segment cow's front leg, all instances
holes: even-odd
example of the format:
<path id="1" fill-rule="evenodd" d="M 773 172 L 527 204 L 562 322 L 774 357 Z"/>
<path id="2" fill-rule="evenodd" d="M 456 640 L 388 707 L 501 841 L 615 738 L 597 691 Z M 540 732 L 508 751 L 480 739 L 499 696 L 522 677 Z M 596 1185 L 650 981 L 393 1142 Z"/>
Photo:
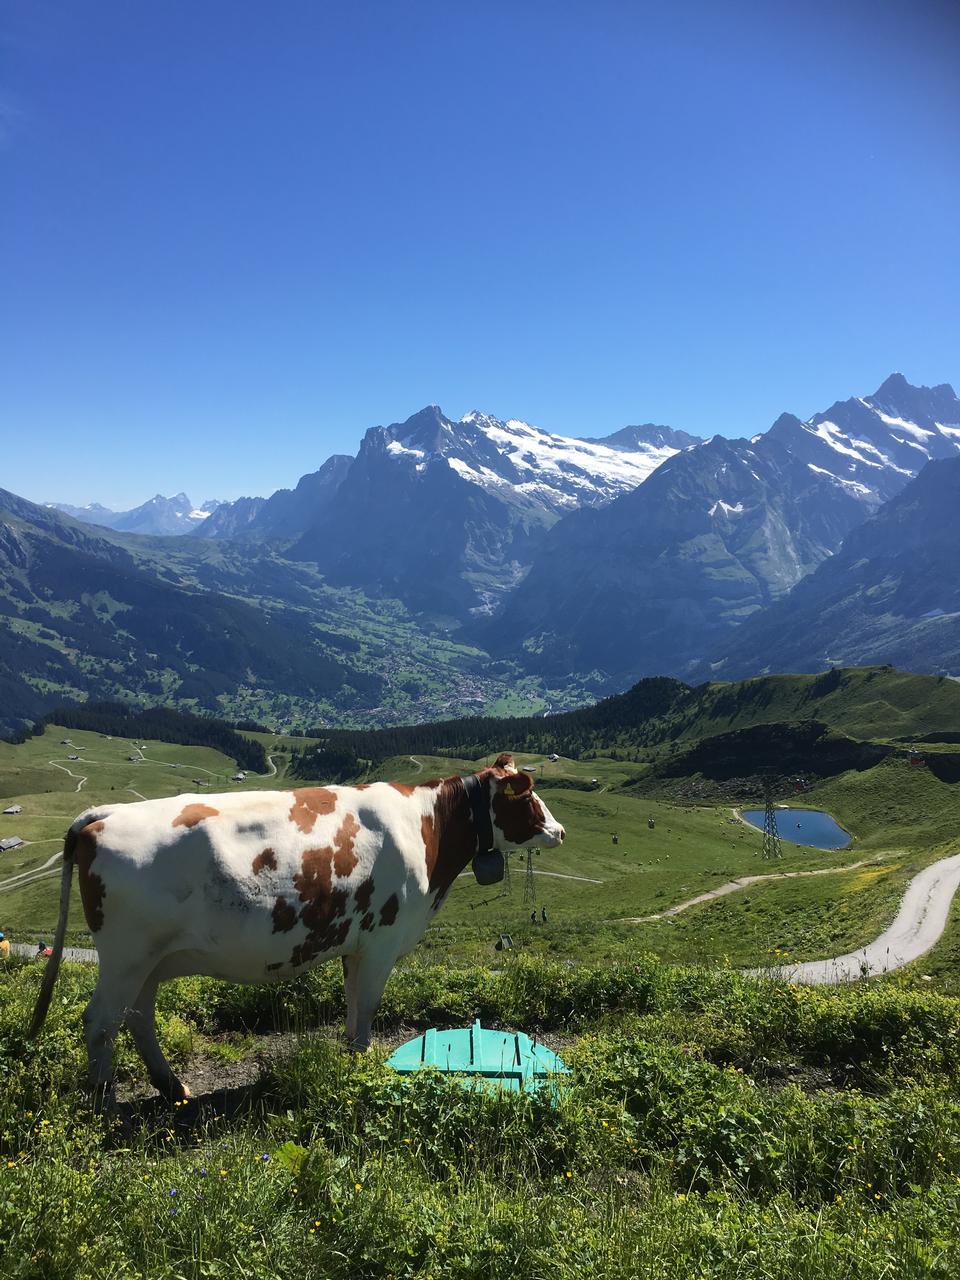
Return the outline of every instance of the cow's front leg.
<path id="1" fill-rule="evenodd" d="M 345 959 L 345 979 L 347 995 L 347 1020 L 346 1025 L 347 1043 L 354 1051 L 363 1052 L 369 1047 L 371 1027 L 380 1003 L 386 983 L 398 957 L 391 952 L 388 956 L 379 956 L 374 953 L 367 952 Z"/>

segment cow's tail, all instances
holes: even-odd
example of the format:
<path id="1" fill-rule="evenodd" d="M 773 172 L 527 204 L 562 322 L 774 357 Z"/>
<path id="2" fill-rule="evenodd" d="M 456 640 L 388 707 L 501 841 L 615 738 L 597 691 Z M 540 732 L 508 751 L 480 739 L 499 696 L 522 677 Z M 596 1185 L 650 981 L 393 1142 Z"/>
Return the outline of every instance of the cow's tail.
<path id="1" fill-rule="evenodd" d="M 79 831 L 95 818 L 95 814 L 88 811 L 77 818 L 67 831 L 64 844 L 61 880 L 59 915 L 51 955 L 47 961 L 42 978 L 40 990 L 27 1034 L 28 1040 L 36 1037 L 44 1023 L 61 963 L 68 918 L 73 871 L 76 855 L 76 847 Z"/>

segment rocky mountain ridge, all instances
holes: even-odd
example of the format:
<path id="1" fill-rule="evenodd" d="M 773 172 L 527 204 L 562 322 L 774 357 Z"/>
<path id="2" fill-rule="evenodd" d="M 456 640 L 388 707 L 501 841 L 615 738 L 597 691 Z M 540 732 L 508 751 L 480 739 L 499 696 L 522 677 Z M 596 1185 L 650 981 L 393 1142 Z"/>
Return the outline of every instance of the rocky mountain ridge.
<path id="1" fill-rule="evenodd" d="M 332 455 L 317 471 L 301 477 L 294 489 L 280 489 L 267 498 L 257 497 L 242 497 L 234 501 L 222 503 L 197 531 L 198 536 L 206 538 L 265 541 L 270 539 L 289 540 L 300 535 L 314 523 L 345 477 L 353 461 L 350 455 Z"/>
<path id="2" fill-rule="evenodd" d="M 672 456 L 641 486 L 596 510 L 577 512 L 556 525 L 545 538 L 524 580 L 510 594 L 499 617 L 475 634 L 496 653 L 518 657 L 535 672 L 599 669 L 615 688 L 650 673 L 687 676 L 704 654 L 723 649 L 724 638 L 754 612 L 771 604 L 841 547 L 844 537 L 908 484 L 928 461 L 956 456 L 960 448 L 960 402 L 950 386 L 913 387 L 899 374 L 888 378 L 873 396 L 846 400 L 804 422 L 784 413 L 768 432 L 741 441 L 717 437 Z"/>
<path id="3" fill-rule="evenodd" d="M 605 503 L 641 484 L 664 460 L 678 452 L 672 444 L 635 439 L 628 449 L 557 436 L 514 419 L 507 422 L 474 411 L 453 422 L 434 404 L 402 422 L 368 430 L 353 465 L 319 519 L 290 550 L 293 556 L 314 561 L 333 583 L 352 585 L 396 597 L 417 610 L 457 620 L 492 614 L 523 577 L 546 531 L 567 512 Z"/>
<path id="4" fill-rule="evenodd" d="M 846 537 L 840 550 L 773 605 L 751 616 L 729 638 L 721 654 L 698 668 L 700 678 L 732 679 L 775 671 L 813 672 L 831 666 L 887 664 L 941 675 L 960 672 L 960 457 L 931 461 L 904 489 Z"/>

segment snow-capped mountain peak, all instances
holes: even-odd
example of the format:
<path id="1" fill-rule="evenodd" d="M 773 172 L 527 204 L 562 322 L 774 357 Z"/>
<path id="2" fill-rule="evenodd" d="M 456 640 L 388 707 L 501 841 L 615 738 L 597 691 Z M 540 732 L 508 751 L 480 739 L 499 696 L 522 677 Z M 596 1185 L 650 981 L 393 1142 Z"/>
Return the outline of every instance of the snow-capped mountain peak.
<path id="1" fill-rule="evenodd" d="M 429 406 L 402 423 L 368 432 L 368 448 L 381 448 L 389 458 L 421 472 L 436 461 L 446 466 L 462 479 L 515 504 L 535 506 L 557 515 L 580 506 L 601 504 L 642 483 L 664 461 L 678 451 L 678 447 L 661 439 L 654 443 L 638 439 L 621 447 L 552 433 L 517 418 L 503 420 L 474 408 L 457 422 L 447 418 L 437 406 Z"/>
<path id="2" fill-rule="evenodd" d="M 354 463 L 324 516 L 290 549 L 293 556 L 314 560 L 330 580 L 389 590 L 396 597 L 439 616 L 470 617 L 493 612 L 523 576 L 549 528 L 562 517 L 584 507 L 600 507 L 639 486 L 662 462 L 679 451 L 671 444 L 625 441 L 626 448 L 555 434 L 516 418 L 504 420 L 476 408 L 454 421 L 433 404 L 399 423 L 369 429 Z"/>
<path id="3" fill-rule="evenodd" d="M 868 507 L 875 507 L 895 494 L 931 460 L 955 456 L 960 447 L 960 402 L 949 383 L 930 388 L 912 386 L 901 373 L 891 375 L 872 396 L 856 397 L 838 403 L 804 422 L 784 414 L 766 435 L 770 441 L 780 441 L 810 466 L 811 470 L 857 493 Z"/>
<path id="4" fill-rule="evenodd" d="M 465 414 L 460 418 L 461 423 L 475 425 L 482 429 L 486 426 L 490 426 L 499 425 L 499 420 L 492 415 L 486 414 L 479 410 L 474 409 Z"/>

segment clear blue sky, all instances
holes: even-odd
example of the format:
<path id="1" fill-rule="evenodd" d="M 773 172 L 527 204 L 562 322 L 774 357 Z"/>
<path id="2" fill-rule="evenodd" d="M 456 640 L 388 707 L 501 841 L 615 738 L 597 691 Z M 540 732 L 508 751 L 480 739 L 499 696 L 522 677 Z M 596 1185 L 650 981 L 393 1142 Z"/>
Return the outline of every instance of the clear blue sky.
<path id="1" fill-rule="evenodd" d="M 805 416 L 848 394 L 868 394 L 894 369 L 927 384 L 960 378 L 960 8 L 954 3 L 644 3 L 417 0 L 347 2 L 243 0 L 9 0 L 0 11 L 0 363 L 1 485 L 32 498 L 128 505 L 184 487 L 194 500 L 273 491 L 339 451 L 354 451 L 363 431 L 437 401 L 453 417 L 475 407 L 571 434 L 598 434 L 648 419 L 704 433 L 753 434 L 786 409 Z"/>

